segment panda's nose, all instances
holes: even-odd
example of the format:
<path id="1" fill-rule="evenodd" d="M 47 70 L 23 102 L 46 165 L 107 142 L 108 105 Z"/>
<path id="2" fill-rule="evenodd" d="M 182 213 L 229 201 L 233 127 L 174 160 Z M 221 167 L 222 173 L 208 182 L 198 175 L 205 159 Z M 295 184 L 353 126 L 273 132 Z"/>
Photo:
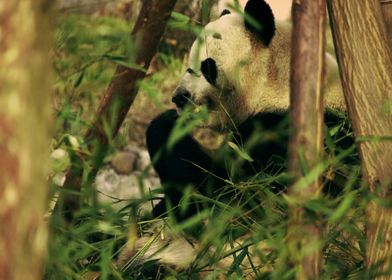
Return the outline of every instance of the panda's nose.
<path id="1" fill-rule="evenodd" d="M 191 97 L 191 95 L 189 91 L 184 88 L 180 87 L 176 89 L 172 98 L 172 102 L 176 104 L 177 107 L 181 109 L 184 108 L 186 104 L 190 101 Z"/>

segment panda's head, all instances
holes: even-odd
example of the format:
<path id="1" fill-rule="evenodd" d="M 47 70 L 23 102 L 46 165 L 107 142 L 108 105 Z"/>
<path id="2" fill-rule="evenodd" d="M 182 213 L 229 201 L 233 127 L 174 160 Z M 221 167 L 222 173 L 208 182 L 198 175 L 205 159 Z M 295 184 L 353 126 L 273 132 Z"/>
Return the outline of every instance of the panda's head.
<path id="1" fill-rule="evenodd" d="M 249 117 L 261 111 L 270 111 L 287 109 L 288 103 L 288 83 L 290 43 L 290 27 L 285 23 L 276 23 L 270 6 L 263 0 L 248 0 L 243 13 L 224 10 L 219 19 L 208 24 L 193 45 L 190 54 L 188 68 L 172 98 L 180 113 L 185 106 L 205 106 L 208 110 L 209 116 L 203 126 L 221 130 L 229 126 L 239 124 Z"/>

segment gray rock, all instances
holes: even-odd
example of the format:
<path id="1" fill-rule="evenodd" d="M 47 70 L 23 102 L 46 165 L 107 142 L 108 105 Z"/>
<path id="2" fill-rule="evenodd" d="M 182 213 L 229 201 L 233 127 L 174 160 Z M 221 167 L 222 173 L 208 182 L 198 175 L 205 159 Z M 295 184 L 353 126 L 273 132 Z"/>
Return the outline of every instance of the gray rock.
<path id="1" fill-rule="evenodd" d="M 122 152 L 118 152 L 114 155 L 111 163 L 114 170 L 119 174 L 129 174 L 133 171 L 135 171 L 136 163 L 138 159 L 138 154 L 134 152 L 129 151 L 126 151 Z"/>
<path id="2" fill-rule="evenodd" d="M 150 176 L 154 177 L 158 177 L 151 165 L 151 160 L 148 151 L 139 147 L 132 145 L 127 145 L 124 150 L 128 152 L 130 152 L 137 153 L 137 157 L 135 169 L 139 171 L 144 172 Z"/>
<path id="3" fill-rule="evenodd" d="M 135 146 L 127 146 L 124 151 L 118 152 L 114 155 L 110 165 L 106 165 L 99 170 L 96 176 L 94 184 L 97 191 L 98 202 L 104 204 L 108 204 L 115 209 L 120 209 L 126 206 L 132 202 L 138 202 L 138 212 L 151 211 L 153 205 L 150 200 L 151 192 L 155 190 L 161 186 L 160 181 L 157 175 L 151 167 L 149 155 L 146 150 Z M 60 187 L 64 184 L 65 174 L 63 171 L 52 175 L 52 182 Z M 153 194 L 154 198 L 161 195 Z M 61 156 L 63 152 L 56 152 Z M 54 201 L 52 204 L 54 208 Z"/>
<path id="4" fill-rule="evenodd" d="M 148 175 L 152 176 L 153 177 L 157 177 L 157 175 L 155 171 L 152 167 L 151 164 L 151 160 L 149 154 L 146 150 L 142 150 L 141 152 L 140 150 L 139 157 L 137 163 L 137 169 L 141 171 L 146 171 Z"/>
<path id="5" fill-rule="evenodd" d="M 120 209 L 129 204 L 130 202 L 139 200 L 141 201 L 139 209 L 143 211 L 150 211 L 152 206 L 149 200 L 150 192 L 158 188 L 160 184 L 158 177 L 144 177 L 140 171 L 136 171 L 129 175 L 125 175 L 117 174 L 111 167 L 106 167 L 99 171 L 96 177 L 95 184 L 98 194 L 98 202 L 105 204 L 111 204 L 112 207 L 116 209 Z"/>

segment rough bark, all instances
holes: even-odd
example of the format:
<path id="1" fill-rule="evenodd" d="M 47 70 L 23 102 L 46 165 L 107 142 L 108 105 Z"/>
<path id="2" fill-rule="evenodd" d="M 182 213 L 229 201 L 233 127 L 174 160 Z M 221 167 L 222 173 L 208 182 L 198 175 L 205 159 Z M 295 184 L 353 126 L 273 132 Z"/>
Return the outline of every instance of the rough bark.
<path id="1" fill-rule="evenodd" d="M 392 140 L 384 138 L 392 136 L 391 100 L 392 96 L 392 58 L 388 43 L 386 30 L 382 18 L 381 6 L 379 0 L 367 0 L 358 5 L 357 1 L 337 0 L 327 0 L 332 25 L 335 47 L 339 64 L 345 97 L 354 133 L 359 141 L 359 150 L 363 174 L 369 186 L 372 196 L 384 199 L 390 204 L 392 197 Z M 367 209 L 366 236 L 367 234 L 366 263 L 369 269 L 373 269 L 379 273 L 386 272 L 391 265 L 392 243 L 392 210 L 381 205 L 376 199 L 371 199 Z M 382 279 L 392 279 L 392 275 L 382 275 Z"/>
<path id="2" fill-rule="evenodd" d="M 65 218 L 69 221 L 73 219 L 74 214 L 80 207 L 79 195 L 77 193 L 81 190 L 83 167 L 84 160 L 92 160 L 93 164 L 90 171 L 90 182 L 95 175 L 102 162 L 107 150 L 109 141 L 115 137 L 129 110 L 135 98 L 139 88 L 139 83 L 144 77 L 152 59 L 156 52 L 158 45 L 166 26 L 168 20 L 177 0 L 149 0 L 144 2 L 141 10 L 131 35 L 131 39 L 134 44 L 135 58 L 133 62 L 141 68 L 128 68 L 118 64 L 114 75 L 105 95 L 101 101 L 93 126 L 86 132 L 85 141 L 90 148 L 91 154 L 90 159 L 83 155 L 73 155 L 72 161 L 73 163 L 70 171 L 67 175 L 63 189 L 65 190 L 56 208 L 64 210 Z M 72 190 L 73 192 L 66 191 Z"/>
<path id="3" fill-rule="evenodd" d="M 50 80 L 48 76 L 51 71 L 49 56 L 51 41 L 50 5 L 51 1 L 41 0 L 0 1 L 0 135 L 0 279 L 40 279 L 46 250 L 47 234 L 47 228 L 44 219 L 44 214 L 47 208 L 47 191 L 46 172 L 49 155 L 48 143 L 50 142 Z"/>
<path id="4" fill-rule="evenodd" d="M 322 156 L 323 146 L 323 101 L 322 88 L 324 72 L 325 32 L 325 2 L 321 0 L 293 1 L 292 13 L 293 19 L 292 53 L 291 68 L 291 78 L 290 82 L 291 92 L 290 99 L 292 135 L 289 146 L 289 171 L 295 181 L 289 192 L 290 198 L 295 202 L 291 205 L 288 238 L 291 259 L 298 268 L 296 279 L 316 279 L 320 276 L 322 257 L 320 241 L 322 231 L 321 226 L 315 218 L 316 213 L 310 216 L 303 210 L 303 205 L 310 200 L 317 198 L 320 193 L 321 187 L 319 179 L 303 184 L 303 178 L 308 174 L 308 170 L 315 169 Z M 304 171 L 302 164 L 303 161 L 307 166 Z"/>
<path id="5" fill-rule="evenodd" d="M 392 46 L 392 0 L 381 0 L 382 7 L 382 11 L 384 20 L 386 27 L 388 37 L 389 41 L 389 45 Z"/>

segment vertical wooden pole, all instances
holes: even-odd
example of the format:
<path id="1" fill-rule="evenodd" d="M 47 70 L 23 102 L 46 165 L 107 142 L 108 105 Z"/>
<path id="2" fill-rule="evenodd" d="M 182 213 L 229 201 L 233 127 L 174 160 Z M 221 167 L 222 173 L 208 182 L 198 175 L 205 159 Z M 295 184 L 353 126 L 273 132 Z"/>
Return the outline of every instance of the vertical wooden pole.
<path id="1" fill-rule="evenodd" d="M 335 46 L 349 115 L 353 126 L 353 132 L 359 141 L 359 150 L 363 175 L 369 185 L 372 197 L 367 209 L 366 235 L 367 239 L 366 254 L 366 265 L 376 273 L 387 273 L 379 279 L 392 279 L 392 274 L 386 275 L 391 266 L 392 254 L 392 209 L 379 204 L 380 198 L 388 203 L 392 202 L 392 143 L 391 139 L 392 133 L 392 59 L 379 0 L 363 0 L 359 6 L 358 1 L 350 0 L 327 0 L 331 20 Z"/>
<path id="2" fill-rule="evenodd" d="M 44 218 L 44 214 L 47 210 L 47 165 L 49 154 L 51 111 L 50 97 L 51 87 L 51 69 L 50 56 L 52 23 L 50 19 L 51 7 L 51 1 L 41 0 L 15 0 L 0 2 L 0 279 L 15 280 L 24 279 L 28 280 L 41 279 L 44 259 L 46 254 L 47 228 Z"/>
<path id="3" fill-rule="evenodd" d="M 308 174 L 307 170 L 313 170 L 322 157 L 323 145 L 323 100 L 322 89 L 324 77 L 325 37 L 325 0 L 295 0 L 292 7 L 293 27 L 291 69 L 291 78 L 290 82 L 291 92 L 290 99 L 292 135 L 289 146 L 289 172 L 294 178 L 295 182 L 288 192 L 294 203 L 291 207 L 288 234 L 288 239 L 291 258 L 297 268 L 296 279 L 317 279 L 320 275 L 322 263 L 321 240 L 322 230 L 320 221 L 304 212 L 303 204 L 318 197 L 322 188 L 318 178 L 305 184 L 303 178 Z M 306 168 L 303 168 L 302 162 L 306 164 Z"/>

